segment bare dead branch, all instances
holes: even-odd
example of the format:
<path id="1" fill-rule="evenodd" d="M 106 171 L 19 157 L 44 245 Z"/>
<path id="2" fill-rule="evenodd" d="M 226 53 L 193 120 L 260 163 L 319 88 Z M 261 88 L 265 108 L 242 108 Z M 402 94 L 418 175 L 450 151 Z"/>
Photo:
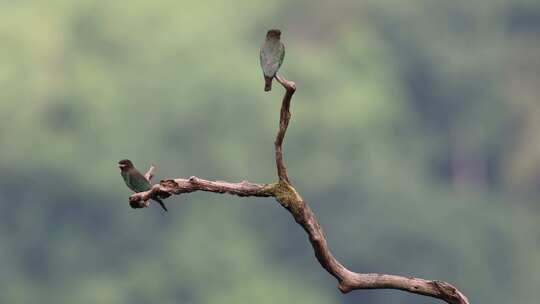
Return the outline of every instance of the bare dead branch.
<path id="1" fill-rule="evenodd" d="M 440 299 L 450 304 L 469 304 L 468 299 L 457 289 L 448 283 L 441 281 L 432 281 L 418 278 L 384 274 L 352 272 L 345 267 L 332 255 L 323 232 L 312 210 L 290 183 L 282 154 L 282 145 L 291 116 L 290 111 L 290 105 L 292 97 L 296 90 L 295 83 L 276 75 L 276 79 L 286 89 L 281 106 L 279 127 L 274 144 L 278 179 L 278 183 L 268 184 L 256 184 L 245 181 L 238 183 L 231 183 L 223 181 L 209 181 L 194 176 L 187 179 L 162 180 L 159 184 L 154 185 L 150 191 L 133 194 L 129 199 L 132 208 L 143 208 L 148 206 L 147 201 L 153 197 L 167 198 L 172 195 L 178 195 L 198 191 L 204 191 L 218 193 L 225 193 L 239 196 L 274 197 L 283 207 L 289 211 L 295 220 L 307 233 L 317 259 L 323 268 L 338 280 L 338 288 L 343 294 L 358 289 L 395 289 Z M 150 179 L 152 175 L 147 173 Z"/>
<path id="2" fill-rule="evenodd" d="M 272 191 L 274 184 L 256 184 L 245 181 L 238 183 L 233 183 L 222 181 L 210 181 L 193 176 L 187 179 L 180 178 L 160 181 L 160 183 L 153 186 L 151 190 L 145 192 L 141 192 L 131 195 L 129 199 L 130 203 L 140 203 L 148 201 L 150 198 L 155 197 L 166 198 L 172 195 L 179 195 L 185 193 L 189 193 L 197 191 L 202 191 L 218 193 L 225 193 L 242 197 L 252 196 L 261 197 L 270 197 L 274 195 Z"/>

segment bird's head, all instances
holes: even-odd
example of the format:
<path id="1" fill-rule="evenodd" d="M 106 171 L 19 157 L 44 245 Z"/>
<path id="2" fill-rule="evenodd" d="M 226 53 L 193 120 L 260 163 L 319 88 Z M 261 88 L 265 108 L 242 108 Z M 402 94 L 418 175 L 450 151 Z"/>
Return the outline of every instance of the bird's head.
<path id="1" fill-rule="evenodd" d="M 124 171 L 134 167 L 132 162 L 131 161 L 127 159 L 123 159 L 118 162 L 118 166 L 120 169 L 120 170 Z"/>
<path id="2" fill-rule="evenodd" d="M 272 29 L 268 30 L 266 37 L 268 39 L 280 39 L 281 33 L 282 32 L 278 29 Z"/>

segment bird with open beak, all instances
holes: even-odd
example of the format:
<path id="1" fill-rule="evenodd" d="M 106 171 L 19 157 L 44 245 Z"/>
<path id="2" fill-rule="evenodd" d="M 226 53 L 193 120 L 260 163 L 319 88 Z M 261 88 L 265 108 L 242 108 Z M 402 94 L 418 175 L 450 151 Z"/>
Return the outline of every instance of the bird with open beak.
<path id="1" fill-rule="evenodd" d="M 280 40 L 281 35 L 281 31 L 277 29 L 272 29 L 267 32 L 266 38 L 260 50 L 260 62 L 264 77 L 265 81 L 265 91 L 271 91 L 272 81 L 283 62 L 285 54 L 285 49 L 284 45 Z"/>
<path id="2" fill-rule="evenodd" d="M 118 167 L 120 168 L 121 174 L 126 184 L 129 188 L 135 192 L 142 192 L 150 190 L 152 186 L 149 180 L 148 180 L 136 169 L 131 161 L 127 159 L 125 159 L 118 162 Z M 162 200 L 156 197 L 150 198 L 155 201 L 166 211 L 168 210 Z"/>

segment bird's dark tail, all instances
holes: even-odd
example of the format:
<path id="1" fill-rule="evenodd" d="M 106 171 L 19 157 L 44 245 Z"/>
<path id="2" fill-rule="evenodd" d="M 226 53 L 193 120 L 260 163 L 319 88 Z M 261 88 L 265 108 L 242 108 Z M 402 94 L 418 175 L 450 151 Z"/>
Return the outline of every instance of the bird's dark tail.
<path id="1" fill-rule="evenodd" d="M 164 210 L 164 211 L 168 211 L 168 210 L 162 200 L 158 198 L 153 198 L 153 200 L 157 202 Z"/>
<path id="2" fill-rule="evenodd" d="M 270 77 L 264 76 L 265 80 L 265 86 L 264 91 L 266 92 L 270 91 L 272 87 L 272 83 L 273 77 Z"/>

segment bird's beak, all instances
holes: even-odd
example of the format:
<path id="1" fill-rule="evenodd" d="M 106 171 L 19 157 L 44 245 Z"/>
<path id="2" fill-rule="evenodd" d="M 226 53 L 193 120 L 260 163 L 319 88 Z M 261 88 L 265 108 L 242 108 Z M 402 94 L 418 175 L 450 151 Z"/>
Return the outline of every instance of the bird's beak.
<path id="1" fill-rule="evenodd" d="M 118 164 L 118 167 L 121 169 L 125 167 L 126 166 L 122 164 Z"/>

